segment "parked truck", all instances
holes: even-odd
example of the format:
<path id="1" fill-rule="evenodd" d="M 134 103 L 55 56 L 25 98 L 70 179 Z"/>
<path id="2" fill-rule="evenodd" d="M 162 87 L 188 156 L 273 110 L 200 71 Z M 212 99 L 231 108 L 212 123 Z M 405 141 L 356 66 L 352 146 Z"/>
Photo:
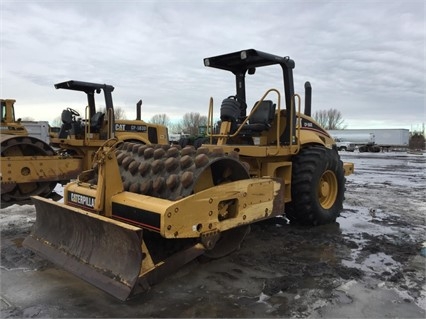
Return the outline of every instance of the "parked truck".
<path id="1" fill-rule="evenodd" d="M 338 150 L 343 151 L 353 151 L 357 149 L 361 152 L 373 152 L 388 151 L 392 149 L 396 149 L 407 148 L 409 143 L 409 129 L 403 129 L 347 129 L 345 130 L 331 130 L 327 131 L 335 138 Z"/>
<path id="2" fill-rule="evenodd" d="M 375 135 L 372 133 L 351 133 L 347 134 L 344 130 L 338 132 L 334 132 L 329 131 L 331 135 L 332 135 L 336 142 L 336 146 L 339 151 L 347 151 L 352 152 L 358 149 L 362 152 L 369 151 L 375 151 Z"/>
<path id="3" fill-rule="evenodd" d="M 27 130 L 29 136 L 36 138 L 43 141 L 47 144 L 51 143 L 50 142 L 50 126 L 48 121 L 21 121 L 21 123 Z"/>
<path id="4" fill-rule="evenodd" d="M 383 150 L 388 151 L 394 149 L 404 149 L 408 148 L 409 144 L 409 129 L 375 129 L 371 131 L 375 134 L 376 144 Z"/>

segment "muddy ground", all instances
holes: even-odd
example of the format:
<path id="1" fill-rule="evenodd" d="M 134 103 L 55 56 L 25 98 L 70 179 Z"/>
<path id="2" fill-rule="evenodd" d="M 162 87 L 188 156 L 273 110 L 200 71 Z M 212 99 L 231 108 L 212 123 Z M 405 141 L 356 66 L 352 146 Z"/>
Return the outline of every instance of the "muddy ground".
<path id="1" fill-rule="evenodd" d="M 240 250 L 225 258 L 208 262 L 193 261 L 146 293 L 126 302 L 121 302 L 37 256 L 21 245 L 35 218 L 33 205 L 13 206 L 1 209 L 1 318 L 29 317 L 36 318 L 49 317 L 60 318 L 83 317 L 297 317 L 326 318 L 424 318 L 426 314 L 425 258 L 422 254 L 422 244 L 426 242 L 425 222 L 426 156 L 397 153 L 375 154 L 342 153 L 342 160 L 355 162 L 356 173 L 347 178 L 347 189 L 343 212 L 335 224 L 311 228 L 288 225 L 285 218 L 278 218 L 254 225 Z"/>

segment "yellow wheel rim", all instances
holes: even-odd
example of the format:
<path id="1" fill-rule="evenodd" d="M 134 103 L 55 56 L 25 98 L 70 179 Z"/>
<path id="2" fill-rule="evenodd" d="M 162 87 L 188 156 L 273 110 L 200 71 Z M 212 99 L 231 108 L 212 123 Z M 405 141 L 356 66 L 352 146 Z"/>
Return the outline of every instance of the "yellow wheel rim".
<path id="1" fill-rule="evenodd" d="M 320 205 L 325 209 L 330 209 L 334 204 L 336 200 L 338 192 L 338 186 L 337 179 L 333 171 L 327 170 L 321 177 L 319 184 L 318 194 Z"/>

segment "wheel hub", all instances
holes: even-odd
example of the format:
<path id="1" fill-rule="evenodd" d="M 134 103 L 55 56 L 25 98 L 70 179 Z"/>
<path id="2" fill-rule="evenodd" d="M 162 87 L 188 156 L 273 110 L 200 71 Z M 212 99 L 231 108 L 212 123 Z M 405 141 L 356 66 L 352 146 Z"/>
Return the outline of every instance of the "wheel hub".
<path id="1" fill-rule="evenodd" d="M 330 186 L 328 182 L 323 180 L 321 182 L 321 186 L 320 190 L 321 194 L 321 197 L 327 197 L 329 194 L 330 190 Z"/>
<path id="2" fill-rule="evenodd" d="M 338 192 L 338 184 L 337 179 L 333 171 L 328 170 L 323 174 L 321 178 L 318 192 L 319 200 L 321 205 L 324 209 L 328 209 L 332 207 L 336 200 Z"/>

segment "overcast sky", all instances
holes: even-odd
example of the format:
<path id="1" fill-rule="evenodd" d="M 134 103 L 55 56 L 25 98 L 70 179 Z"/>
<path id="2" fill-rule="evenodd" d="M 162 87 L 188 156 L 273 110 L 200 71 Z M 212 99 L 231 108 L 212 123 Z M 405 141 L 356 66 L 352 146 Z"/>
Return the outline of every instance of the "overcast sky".
<path id="1" fill-rule="evenodd" d="M 215 111 L 218 115 L 222 99 L 236 92 L 232 73 L 203 66 L 203 58 L 251 48 L 281 56 L 290 56 L 295 62 L 294 76 L 296 92 L 303 94 L 303 83 L 310 80 L 313 90 L 313 111 L 335 108 L 341 112 L 348 128 L 420 128 L 425 119 L 425 1 L 396 0 L 368 1 L 359 0 L 347 1 L 143 1 L 11 1 L 1 0 L 1 74 L 0 97 L 16 99 L 16 116 L 51 121 L 59 116 L 63 108 L 71 107 L 83 113 L 86 100 L 82 93 L 55 89 L 54 84 L 68 79 L 110 84 L 115 87 L 113 94 L 114 104 L 125 109 L 129 119 L 135 117 L 135 105 L 139 98 L 143 100 L 142 118 L 149 121 L 154 114 L 165 113 L 172 119 L 181 119 L 184 113 L 195 111 L 207 116 L 210 95 L 214 98 Z M 256 75 L 247 76 L 247 105 L 253 105 L 269 87 L 282 89 L 281 71 L 277 65 L 256 70 Z M 103 106 L 102 95 L 97 99 Z"/>

